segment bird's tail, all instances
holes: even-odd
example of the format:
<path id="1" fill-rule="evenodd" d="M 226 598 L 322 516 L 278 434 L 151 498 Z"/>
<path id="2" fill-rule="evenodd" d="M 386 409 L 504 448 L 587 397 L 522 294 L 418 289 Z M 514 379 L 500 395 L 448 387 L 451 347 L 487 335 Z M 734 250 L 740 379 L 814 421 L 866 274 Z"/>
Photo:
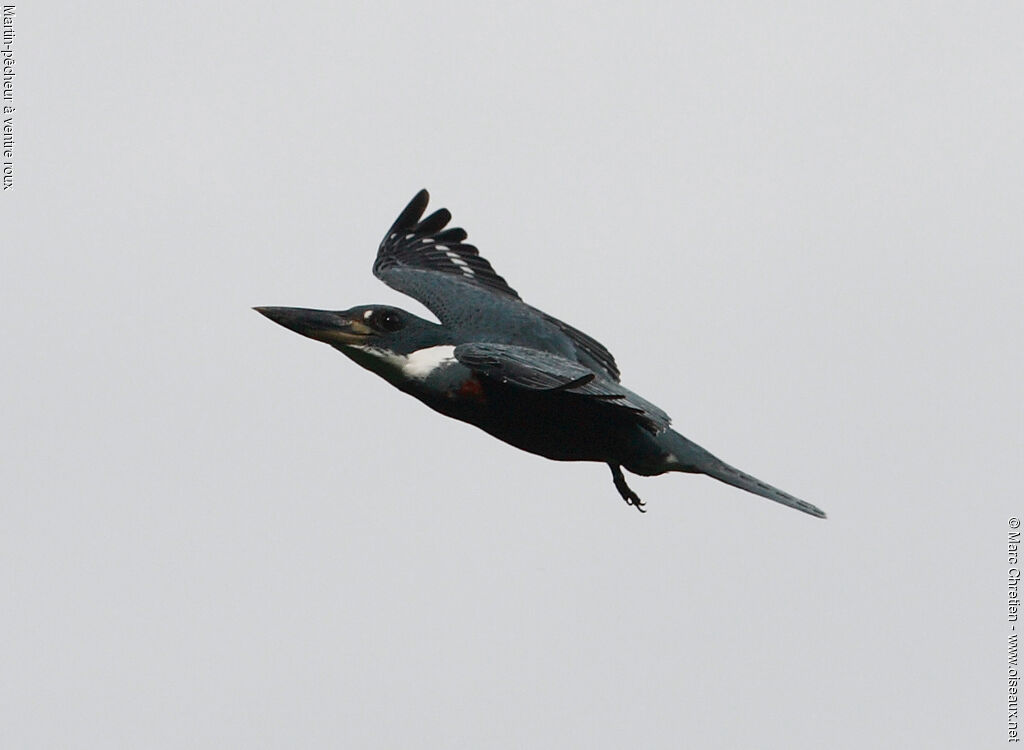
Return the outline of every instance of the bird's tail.
<path id="1" fill-rule="evenodd" d="M 671 457 L 666 468 L 671 471 L 678 471 L 690 473 L 702 473 L 728 484 L 820 518 L 826 518 L 826 513 L 814 505 L 793 496 L 731 466 L 673 430 L 669 429 L 658 435 L 658 442 L 671 453 Z"/>

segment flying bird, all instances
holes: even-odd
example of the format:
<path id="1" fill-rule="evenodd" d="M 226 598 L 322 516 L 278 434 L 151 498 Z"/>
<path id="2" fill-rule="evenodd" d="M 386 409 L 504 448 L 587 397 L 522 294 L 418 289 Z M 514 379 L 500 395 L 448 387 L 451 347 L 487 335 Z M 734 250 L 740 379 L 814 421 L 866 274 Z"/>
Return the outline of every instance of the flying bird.
<path id="1" fill-rule="evenodd" d="M 475 425 L 495 437 L 518 448 L 553 460 L 601 462 L 610 468 L 615 488 L 626 503 L 644 511 L 644 503 L 626 482 L 622 469 L 644 477 L 672 472 L 704 474 L 728 484 L 820 518 L 827 517 L 821 509 L 734 468 L 670 428 L 670 418 L 665 411 L 621 385 L 619 370 L 611 353 L 591 336 L 524 302 L 468 240 L 463 228 L 448 227 L 452 214 L 443 208 L 423 217 L 430 199 L 427 190 L 421 190 L 400 214 L 379 245 L 372 273 L 387 285 L 418 300 L 437 317 L 439 324 L 389 305 L 363 305 L 340 311 L 282 307 L 255 307 L 257 311 L 285 328 L 330 346 L 443 415 Z"/>

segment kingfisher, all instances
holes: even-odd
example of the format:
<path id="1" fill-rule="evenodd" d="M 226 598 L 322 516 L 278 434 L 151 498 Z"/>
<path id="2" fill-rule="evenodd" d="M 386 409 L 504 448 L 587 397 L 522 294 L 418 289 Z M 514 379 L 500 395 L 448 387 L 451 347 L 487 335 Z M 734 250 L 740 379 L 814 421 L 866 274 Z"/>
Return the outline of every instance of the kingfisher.
<path id="1" fill-rule="evenodd" d="M 441 414 L 473 425 L 519 449 L 554 460 L 605 463 L 610 469 L 614 486 L 625 502 L 643 512 L 645 504 L 627 483 L 622 470 L 648 477 L 669 472 L 699 473 L 819 518 L 827 517 L 821 509 L 729 465 L 674 430 L 665 411 L 621 385 L 619 368 L 608 349 L 586 333 L 524 302 L 471 243 L 464 229 L 448 226 L 453 216 L 444 207 L 424 217 L 429 201 L 429 192 L 421 189 L 399 215 L 379 245 L 372 273 L 387 285 L 419 301 L 437 317 L 437 323 L 390 305 L 362 305 L 339 311 L 286 307 L 255 307 L 256 311 L 291 331 L 326 344 Z"/>

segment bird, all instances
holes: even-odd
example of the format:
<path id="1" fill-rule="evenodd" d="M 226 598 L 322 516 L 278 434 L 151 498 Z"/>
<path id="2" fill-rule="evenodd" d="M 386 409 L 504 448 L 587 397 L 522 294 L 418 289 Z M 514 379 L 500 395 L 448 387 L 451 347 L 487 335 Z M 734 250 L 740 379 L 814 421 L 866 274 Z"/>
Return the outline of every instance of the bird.
<path id="1" fill-rule="evenodd" d="M 471 424 L 519 449 L 557 461 L 604 462 L 610 469 L 615 489 L 628 505 L 645 512 L 645 502 L 628 486 L 622 469 L 643 477 L 675 472 L 701 474 L 819 518 L 827 518 L 823 510 L 733 467 L 672 429 L 667 412 L 620 384 L 620 370 L 608 349 L 586 333 L 524 302 L 518 294 L 467 239 L 466 230 L 449 226 L 453 215 L 443 207 L 424 217 L 430 198 L 426 189 L 419 191 L 398 216 L 379 244 L 372 270 L 377 279 L 423 304 L 438 320 L 434 322 L 388 304 L 362 305 L 339 311 L 273 306 L 252 308 L 286 329 L 333 347 L 364 368 L 443 415 Z"/>

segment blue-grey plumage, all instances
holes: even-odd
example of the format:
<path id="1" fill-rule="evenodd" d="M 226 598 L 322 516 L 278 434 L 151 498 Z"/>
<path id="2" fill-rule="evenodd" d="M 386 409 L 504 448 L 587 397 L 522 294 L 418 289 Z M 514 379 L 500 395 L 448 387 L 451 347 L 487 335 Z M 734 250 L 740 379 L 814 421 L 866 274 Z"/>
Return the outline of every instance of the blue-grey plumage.
<path id="1" fill-rule="evenodd" d="M 389 305 L 366 305 L 340 311 L 258 306 L 257 311 L 291 330 L 335 347 L 349 358 L 444 415 L 472 424 L 509 444 L 550 459 L 603 462 L 610 466 L 615 486 L 626 502 L 642 510 L 643 502 L 627 485 L 621 468 L 645 476 L 674 472 L 700 473 L 823 519 L 822 510 L 732 467 L 670 428 L 670 418 L 664 411 L 621 385 L 615 359 L 603 345 L 579 330 L 523 302 L 519 296 L 467 240 L 462 228 L 447 228 L 452 215 L 443 208 L 422 219 L 429 199 L 425 189 L 414 197 L 382 240 L 372 271 L 388 285 L 417 299 L 438 317 L 438 324 Z"/>

